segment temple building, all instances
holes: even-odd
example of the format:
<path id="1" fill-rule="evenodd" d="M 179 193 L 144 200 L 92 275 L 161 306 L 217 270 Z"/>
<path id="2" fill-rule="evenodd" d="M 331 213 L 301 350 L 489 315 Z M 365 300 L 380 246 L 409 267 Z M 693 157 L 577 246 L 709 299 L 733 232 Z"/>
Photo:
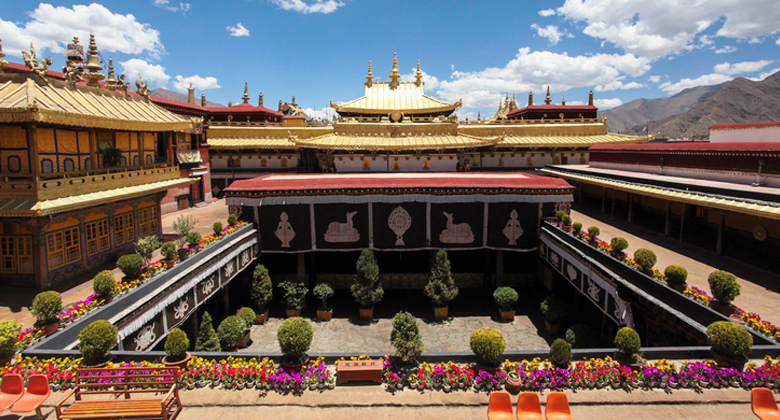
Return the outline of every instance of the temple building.
<path id="1" fill-rule="evenodd" d="M 147 235 L 161 233 L 161 204 L 169 189 L 185 188 L 198 180 L 182 178 L 178 167 L 173 162 L 174 150 L 173 133 L 193 128 L 193 121 L 158 107 L 145 96 L 146 86 L 139 83 L 139 95 L 127 94 L 127 83 L 115 77 L 112 65 L 106 82 L 98 57 L 97 46 L 92 36 L 87 63 L 81 68 L 70 61 L 64 74 L 50 78 L 48 68 L 52 60 L 37 58 L 33 48 L 25 55 L 26 68 L 16 64 L 4 64 L 5 72 L 0 72 L 0 176 L 4 177 L 0 189 L 0 273 L 4 284 L 33 286 L 44 288 L 116 259 L 118 255 L 132 251 L 136 240 Z"/>

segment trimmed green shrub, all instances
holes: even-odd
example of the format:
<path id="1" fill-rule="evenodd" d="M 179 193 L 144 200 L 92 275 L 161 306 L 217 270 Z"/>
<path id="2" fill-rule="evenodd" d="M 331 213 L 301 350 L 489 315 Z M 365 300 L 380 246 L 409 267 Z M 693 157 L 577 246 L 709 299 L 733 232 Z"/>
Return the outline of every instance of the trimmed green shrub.
<path id="1" fill-rule="evenodd" d="M 221 222 L 218 221 L 214 223 L 212 227 L 214 232 L 217 236 L 221 235 L 222 229 L 223 231 L 223 226 Z"/>
<path id="2" fill-rule="evenodd" d="M 563 211 L 557 211 L 555 214 L 556 217 L 558 222 L 561 223 L 562 223 L 563 219 L 566 215 L 567 214 Z"/>
<path id="3" fill-rule="evenodd" d="M 163 255 L 166 260 L 170 261 L 175 260 L 178 256 L 178 252 L 176 246 L 174 242 L 169 241 L 164 243 L 160 249 L 161 255 Z"/>
<path id="4" fill-rule="evenodd" d="M 572 225 L 572 231 L 575 235 L 579 235 L 581 233 L 582 229 L 583 226 L 581 222 L 574 222 Z"/>
<path id="5" fill-rule="evenodd" d="M 501 311 L 510 311 L 512 306 L 518 299 L 519 295 L 513 288 L 509 287 L 499 287 L 494 291 L 493 296 L 496 303 Z"/>
<path id="6" fill-rule="evenodd" d="M 190 246 L 188 247 L 192 248 L 196 248 L 195 247 L 200 245 L 200 241 L 202 240 L 202 235 L 196 231 L 192 231 L 187 234 L 187 242 Z"/>
<path id="7" fill-rule="evenodd" d="M 108 270 L 103 270 L 97 274 L 93 281 L 93 290 L 101 299 L 110 300 L 113 296 L 116 290 L 116 282 L 113 273 Z"/>
<path id="8" fill-rule="evenodd" d="M 236 315 L 243 320 L 246 324 L 246 328 L 250 328 L 255 324 L 256 314 L 251 308 L 246 307 L 242 307 L 237 311 Z"/>
<path id="9" fill-rule="evenodd" d="M 136 253 L 142 257 L 144 265 L 148 265 L 150 262 L 154 251 L 160 247 L 161 243 L 156 235 L 153 234 L 139 239 L 136 243 Z"/>
<path id="10" fill-rule="evenodd" d="M 657 257 L 653 250 L 641 248 L 634 251 L 634 261 L 645 273 L 649 273 L 653 267 L 657 262 Z"/>
<path id="11" fill-rule="evenodd" d="M 129 278 L 133 278 L 139 275 L 141 271 L 145 266 L 144 261 L 142 256 L 138 254 L 128 254 L 119 258 L 117 262 L 117 267 L 122 271 L 125 276 Z"/>
<path id="12" fill-rule="evenodd" d="M 219 339 L 213 327 L 213 321 L 209 313 L 206 310 L 203 314 L 198 336 L 195 347 L 195 351 L 202 352 L 220 352 L 221 350 Z"/>
<path id="13" fill-rule="evenodd" d="M 234 226 L 237 222 L 238 219 L 236 215 L 234 214 L 230 214 L 227 219 L 227 222 L 229 226 Z"/>
<path id="14" fill-rule="evenodd" d="M 178 328 L 173 328 L 168 333 L 164 346 L 165 351 L 168 356 L 166 360 L 168 362 L 177 362 L 186 358 L 190 343 L 189 339 L 184 331 Z"/>
<path id="15" fill-rule="evenodd" d="M 4 359 L 11 356 L 15 353 L 17 341 L 23 326 L 18 320 L 2 320 L 0 323 L 0 359 Z"/>
<path id="16" fill-rule="evenodd" d="M 478 363 L 492 367 L 496 367 L 500 364 L 502 355 L 506 348 L 506 343 L 503 334 L 498 330 L 491 328 L 483 328 L 474 332 L 470 338 L 470 347 L 472 351 L 477 357 Z"/>
<path id="17" fill-rule="evenodd" d="M 552 344 L 549 351 L 549 360 L 556 368 L 567 368 L 572 360 L 572 345 L 566 340 L 558 337 Z"/>
<path id="18" fill-rule="evenodd" d="M 382 299 L 384 292 L 379 275 L 379 269 L 373 251 L 369 249 L 363 249 L 361 253 L 356 265 L 356 272 L 350 290 L 357 303 L 362 307 L 367 308 L 371 307 Z"/>
<path id="19" fill-rule="evenodd" d="M 630 246 L 629 245 L 628 241 L 624 238 L 620 237 L 616 237 L 611 239 L 610 244 L 611 247 L 613 252 L 617 253 L 621 253 Z"/>
<path id="20" fill-rule="evenodd" d="M 638 364 L 639 360 L 637 354 L 641 348 L 641 341 L 639 336 L 636 331 L 628 327 L 622 327 L 617 333 L 615 337 L 616 357 L 621 364 Z"/>
<path id="21" fill-rule="evenodd" d="M 314 288 L 312 292 L 314 296 L 322 300 L 322 305 L 320 310 L 324 311 L 328 311 L 327 302 L 327 298 L 334 296 L 334 289 L 327 283 L 318 283 Z"/>
<path id="22" fill-rule="evenodd" d="M 259 265 L 254 268 L 250 293 L 250 297 L 258 312 L 264 313 L 267 306 L 271 300 L 273 295 L 273 291 L 272 282 L 268 271 L 263 265 Z"/>
<path id="23" fill-rule="evenodd" d="M 595 241 L 599 234 L 600 236 L 600 230 L 597 226 L 592 226 L 587 228 L 588 236 L 589 240 L 593 241 L 594 239 Z"/>
<path id="24" fill-rule="evenodd" d="M 431 301 L 435 307 L 446 307 L 457 296 L 459 291 L 451 275 L 450 264 L 447 254 L 445 250 L 439 250 L 436 255 L 434 264 L 429 275 L 427 283 L 424 288 L 424 293 Z"/>
<path id="25" fill-rule="evenodd" d="M 196 225 L 198 221 L 194 216 L 190 215 L 180 215 L 174 222 L 172 226 L 173 230 L 177 235 L 176 243 L 177 247 L 182 247 L 189 233 Z"/>
<path id="26" fill-rule="evenodd" d="M 286 281 L 278 284 L 277 286 L 282 290 L 283 298 L 287 309 L 292 310 L 301 310 L 305 303 L 305 296 L 309 290 L 304 283 L 297 281 Z"/>
<path id="27" fill-rule="evenodd" d="M 563 219 L 562 217 L 562 222 L 564 226 L 568 226 L 567 227 L 572 225 L 572 218 L 568 215 L 564 215 Z"/>
<path id="28" fill-rule="evenodd" d="M 568 306 L 562 297 L 555 295 L 550 295 L 542 301 L 540 305 L 540 309 L 545 317 L 550 323 L 555 324 L 568 314 Z"/>
<path id="29" fill-rule="evenodd" d="M 753 338 L 751 334 L 743 327 L 735 323 L 728 321 L 716 321 L 709 325 L 707 329 L 707 341 L 712 347 L 715 352 L 728 358 L 737 360 L 742 359 L 752 350 Z"/>
<path id="30" fill-rule="evenodd" d="M 591 348 L 596 347 L 598 340 L 598 332 L 590 326 L 586 324 L 574 324 L 565 333 L 566 340 L 570 343 L 573 348 Z"/>
<path id="31" fill-rule="evenodd" d="M 277 332 L 277 338 L 282 352 L 283 352 L 288 363 L 295 364 L 304 362 L 313 338 L 313 329 L 308 320 L 300 317 L 292 317 L 285 320 L 279 328 Z"/>
<path id="32" fill-rule="evenodd" d="M 61 294 L 53 290 L 38 293 L 34 298 L 30 309 L 33 315 L 37 319 L 36 325 L 40 325 L 40 326 L 52 324 L 58 321 L 57 316 L 63 311 Z"/>
<path id="33" fill-rule="evenodd" d="M 687 270 L 683 267 L 678 265 L 670 265 L 665 268 L 664 273 L 667 278 L 667 282 L 670 284 L 674 284 L 681 285 L 685 284 L 687 279 L 688 274 Z"/>
<path id="34" fill-rule="evenodd" d="M 113 348 L 117 343 L 118 335 L 117 328 L 112 324 L 105 320 L 98 320 L 85 327 L 78 335 L 79 341 L 78 347 L 83 357 L 82 366 L 94 366 L 106 362 L 109 358 L 109 350 Z"/>
<path id="35" fill-rule="evenodd" d="M 741 286 L 735 275 L 729 272 L 719 270 L 711 273 L 708 278 L 711 292 L 714 298 L 722 304 L 728 306 L 741 292 Z"/>
<path id="36" fill-rule="evenodd" d="M 248 328 L 245 321 L 241 318 L 235 315 L 232 315 L 225 318 L 220 324 L 217 330 L 217 335 L 220 341 L 228 346 L 233 346 L 238 340 L 244 336 Z"/>
<path id="37" fill-rule="evenodd" d="M 424 349 L 424 345 L 421 338 L 417 321 L 410 313 L 402 311 L 394 316 L 392 320 L 393 328 L 390 339 L 403 363 L 407 366 L 411 366 L 422 353 Z"/>

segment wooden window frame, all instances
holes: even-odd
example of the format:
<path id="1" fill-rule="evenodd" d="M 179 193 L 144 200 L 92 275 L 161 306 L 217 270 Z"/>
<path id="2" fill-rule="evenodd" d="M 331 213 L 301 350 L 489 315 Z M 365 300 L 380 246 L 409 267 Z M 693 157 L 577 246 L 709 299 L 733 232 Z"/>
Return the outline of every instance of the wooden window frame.
<path id="1" fill-rule="evenodd" d="M 5 235 L 0 237 L 0 273 L 5 274 L 30 274 L 34 273 L 32 249 L 32 236 L 26 235 Z M 10 264 L 10 268 L 5 267 L 8 261 Z"/>
<path id="2" fill-rule="evenodd" d="M 50 271 L 81 261 L 81 243 L 80 239 L 79 226 L 73 226 L 54 232 L 48 233 L 46 237 L 47 260 L 49 272 Z M 59 257 L 58 261 L 54 258 Z"/>
<path id="3" fill-rule="evenodd" d="M 118 246 L 134 241 L 134 227 L 133 212 L 119 214 L 114 216 L 115 232 L 115 245 Z"/>
<path id="4" fill-rule="evenodd" d="M 144 208 L 138 210 L 139 230 L 139 238 L 145 237 L 149 235 L 157 233 L 159 229 L 157 207 L 152 206 Z"/>
<path id="5" fill-rule="evenodd" d="M 94 255 L 110 250 L 110 243 L 108 218 L 105 218 L 85 223 L 87 250 L 88 257 Z"/>

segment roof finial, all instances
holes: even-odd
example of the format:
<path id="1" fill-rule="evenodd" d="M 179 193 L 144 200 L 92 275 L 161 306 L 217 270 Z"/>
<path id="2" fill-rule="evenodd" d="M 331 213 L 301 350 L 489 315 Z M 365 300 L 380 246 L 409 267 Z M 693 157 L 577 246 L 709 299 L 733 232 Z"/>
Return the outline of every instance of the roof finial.
<path id="1" fill-rule="evenodd" d="M 259 95 L 259 107 L 264 107 L 264 96 L 262 92 Z"/>
<path id="2" fill-rule="evenodd" d="M 192 84 L 191 82 L 188 88 L 188 103 L 191 104 L 195 104 L 195 96 L 194 92 L 195 90 Z"/>
<path id="3" fill-rule="evenodd" d="M 109 67 L 108 76 L 106 80 L 106 89 L 111 90 L 115 90 L 119 87 L 117 83 L 117 78 L 116 80 L 113 64 L 113 60 L 111 57 L 109 60 Z"/>
<path id="4" fill-rule="evenodd" d="M 394 53 L 393 66 L 390 76 L 389 76 L 391 80 L 390 87 L 391 89 L 395 89 L 399 84 L 398 80 L 401 78 L 398 68 L 397 57 L 397 53 L 398 52 Z"/>
<path id="5" fill-rule="evenodd" d="M 368 72 L 366 77 L 367 81 L 365 84 L 369 89 L 372 85 L 374 76 L 373 76 L 371 60 L 369 60 L 368 71 Z"/>
<path id="6" fill-rule="evenodd" d="M 547 91 L 545 100 L 545 104 L 548 104 L 548 106 L 551 102 L 550 92 L 550 88 L 548 84 Z"/>
<path id="7" fill-rule="evenodd" d="M 533 95 L 532 90 L 530 93 L 529 91 L 528 102 L 528 106 L 532 106 L 533 104 Z"/>
<path id="8" fill-rule="evenodd" d="M 202 107 L 206 107 L 207 106 L 206 95 L 205 93 L 202 93 L 201 100 L 201 105 Z"/>
<path id="9" fill-rule="evenodd" d="M 44 58 L 39 62 L 36 57 L 33 42 L 30 45 L 30 51 L 29 55 L 26 51 L 22 51 L 22 54 L 26 67 L 30 69 L 34 73 L 40 77 L 44 84 L 48 84 L 48 80 L 45 77 L 48 71 L 48 66 L 53 63 L 52 59 L 48 58 Z"/>
<path id="10" fill-rule="evenodd" d="M 562 99 L 562 106 L 565 106 L 566 104 L 566 103 L 565 99 Z"/>
<path id="11" fill-rule="evenodd" d="M 589 93 L 589 97 L 588 104 L 589 106 L 593 106 L 594 105 L 594 101 L 593 92 L 592 89 Z"/>
<path id="12" fill-rule="evenodd" d="M 512 101 L 511 106 L 512 104 L 512 109 L 517 109 L 517 104 L 515 96 L 515 94 L 514 93 L 512 97 Z"/>
<path id="13" fill-rule="evenodd" d="M 421 70 L 420 61 L 418 58 L 417 63 L 417 68 L 415 76 L 416 80 L 416 85 L 419 86 L 422 84 L 422 79 L 423 75 Z"/>
<path id="14" fill-rule="evenodd" d="M 243 103 L 248 103 L 250 98 L 249 99 L 248 90 L 248 82 L 245 81 L 245 86 L 244 93 L 242 97 L 243 101 Z"/>
<path id="15" fill-rule="evenodd" d="M 508 92 L 506 92 L 505 101 L 504 103 L 505 107 L 508 107 L 510 103 L 509 100 Z"/>
<path id="16" fill-rule="evenodd" d="M 89 51 L 87 63 L 84 68 L 90 71 L 82 76 L 89 80 L 87 84 L 89 86 L 99 86 L 98 81 L 103 80 L 106 76 L 98 72 L 103 69 L 100 65 L 98 54 L 98 49 L 96 45 L 94 33 L 90 33 Z"/>
<path id="17" fill-rule="evenodd" d="M 2 51 L 2 46 L 0 43 L 0 71 L 6 67 L 8 66 L 8 62 L 1 59 L 6 56 L 5 55 Z"/>

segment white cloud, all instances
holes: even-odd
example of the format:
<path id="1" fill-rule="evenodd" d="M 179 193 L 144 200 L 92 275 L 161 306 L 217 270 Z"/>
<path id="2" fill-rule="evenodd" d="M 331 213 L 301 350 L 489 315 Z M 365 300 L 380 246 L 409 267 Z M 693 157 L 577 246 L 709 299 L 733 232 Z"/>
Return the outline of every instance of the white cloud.
<path id="1" fill-rule="evenodd" d="M 599 92 L 611 91 L 618 90 L 625 90 L 646 87 L 646 85 L 636 82 L 632 82 L 625 84 L 621 81 L 617 80 L 610 83 L 601 85 L 598 85 L 593 89 Z"/>
<path id="2" fill-rule="evenodd" d="M 544 51 L 530 52 L 529 48 L 520 48 L 517 57 L 501 68 L 488 68 L 482 71 L 470 72 L 453 71 L 451 80 L 442 80 L 436 93 L 445 100 L 452 102 L 462 99 L 465 108 L 492 108 L 503 96 L 502 92 L 518 93 L 531 91 L 542 92 L 549 84 L 554 92 L 559 93 L 574 87 L 594 86 L 611 83 L 627 75 L 634 77 L 640 76 L 650 69 L 649 60 L 629 54 L 625 55 L 598 54 L 587 56 L 571 56 Z"/>
<path id="3" fill-rule="evenodd" d="M 780 46 L 780 38 L 778 38 L 777 42 L 776 40 L 776 45 Z"/>
<path id="4" fill-rule="evenodd" d="M 127 54 L 138 54 L 145 53 L 156 60 L 165 52 L 160 40 L 159 32 L 147 24 L 138 22 L 132 14 L 125 15 L 115 14 L 105 7 L 96 3 L 88 5 L 74 5 L 70 8 L 60 6 L 56 7 L 46 3 L 40 3 L 36 9 L 28 13 L 30 20 L 19 24 L 0 19 L 0 29 L 6 53 L 19 57 L 21 50 L 28 50 L 31 42 L 35 44 L 36 52 L 42 53 L 46 50 L 58 54 L 65 49 L 65 44 L 71 41 L 74 36 L 78 36 L 86 49 L 91 31 L 95 34 L 97 46 L 102 53 L 111 52 L 121 52 Z"/>
<path id="5" fill-rule="evenodd" d="M 554 9 L 546 9 L 538 12 L 539 15 L 544 17 L 548 17 L 554 15 L 556 13 Z"/>
<path id="6" fill-rule="evenodd" d="M 536 30 L 538 36 L 543 37 L 548 39 L 551 45 L 557 44 L 560 40 L 564 33 L 559 30 L 557 26 L 549 25 L 545 27 L 541 27 L 536 24 L 532 24 L 531 27 L 532 29 Z"/>
<path id="7" fill-rule="evenodd" d="M 676 83 L 666 82 L 658 86 L 659 88 L 670 94 L 675 94 L 683 90 L 694 87 L 701 86 L 714 85 L 729 81 L 733 79 L 732 76 L 716 73 L 705 75 L 695 78 L 697 79 L 686 78 Z"/>
<path id="8" fill-rule="evenodd" d="M 650 76 L 648 80 L 653 83 L 659 83 L 661 80 L 661 76 L 655 75 L 651 76 Z"/>
<path id="9" fill-rule="evenodd" d="M 185 15 L 191 9 L 191 4 L 182 2 L 179 2 L 178 5 L 170 5 L 168 0 L 153 0 L 153 5 L 175 12 L 180 12 Z"/>
<path id="10" fill-rule="evenodd" d="M 154 65 L 149 63 L 144 60 L 134 58 L 127 61 L 118 63 L 122 66 L 122 74 L 125 74 L 127 82 L 133 82 L 139 79 L 139 75 L 143 78 L 145 82 L 159 86 L 163 86 L 169 81 L 170 77 L 165 72 L 165 68 L 160 65 Z"/>
<path id="11" fill-rule="evenodd" d="M 430 92 L 435 90 L 439 88 L 440 84 L 440 80 L 436 77 L 425 72 L 426 71 L 421 71 L 422 75 L 422 80 L 424 83 L 424 87 L 426 91 Z M 415 75 L 416 73 L 416 67 L 410 73 L 401 75 L 401 81 L 406 82 L 411 82 L 416 81 Z"/>
<path id="12" fill-rule="evenodd" d="M 775 0 L 755 0 L 748 2 L 740 0 L 702 0 L 695 2 L 683 2 L 676 0 L 566 0 L 563 6 L 557 9 L 557 14 L 575 22 L 585 22 L 584 34 L 605 40 L 628 52 L 652 58 L 661 57 L 693 47 L 692 43 L 698 34 L 715 24 L 723 23 L 714 35 L 728 38 L 749 39 L 761 38 L 780 31 L 780 3 Z"/>
<path id="13" fill-rule="evenodd" d="M 319 120 L 331 122 L 334 115 L 337 116 L 339 115 L 329 106 L 319 109 L 319 110 L 311 108 L 302 108 L 303 111 L 310 117 L 316 120 Z"/>
<path id="14" fill-rule="evenodd" d="M 762 73 L 758 76 L 754 78 L 748 78 L 749 80 L 758 81 L 762 81 L 768 77 L 780 71 L 780 68 L 776 68 L 764 73 Z"/>
<path id="15" fill-rule="evenodd" d="M 302 0 L 269 0 L 274 4 L 286 11 L 294 11 L 306 14 L 313 13 L 320 13 L 327 14 L 335 11 L 346 4 L 336 0 L 317 0 L 307 2 Z"/>
<path id="16" fill-rule="evenodd" d="M 239 21 L 236 26 L 232 27 L 227 27 L 227 29 L 230 33 L 230 35 L 236 37 L 249 36 L 250 34 L 249 30 L 244 27 Z"/>
<path id="17" fill-rule="evenodd" d="M 721 74 L 734 75 L 738 74 L 758 71 L 762 69 L 773 62 L 772 60 L 759 60 L 761 61 L 749 62 L 742 62 L 733 64 L 733 65 L 728 62 L 721 63 L 714 66 L 714 72 Z"/>
<path id="18" fill-rule="evenodd" d="M 715 50 L 715 53 L 717 54 L 730 53 L 738 51 L 736 50 L 738 49 L 734 46 L 728 45 L 721 48 Z"/>
<path id="19" fill-rule="evenodd" d="M 222 87 L 217 82 L 217 78 L 209 76 L 204 78 L 197 75 L 186 77 L 177 74 L 173 83 L 175 89 L 181 92 L 187 92 L 190 83 L 196 90 L 203 90 L 219 88 Z"/>
<path id="20" fill-rule="evenodd" d="M 622 104 L 622 100 L 618 98 L 613 98 L 611 99 L 594 99 L 594 105 L 601 110 L 605 110 L 619 106 Z"/>

